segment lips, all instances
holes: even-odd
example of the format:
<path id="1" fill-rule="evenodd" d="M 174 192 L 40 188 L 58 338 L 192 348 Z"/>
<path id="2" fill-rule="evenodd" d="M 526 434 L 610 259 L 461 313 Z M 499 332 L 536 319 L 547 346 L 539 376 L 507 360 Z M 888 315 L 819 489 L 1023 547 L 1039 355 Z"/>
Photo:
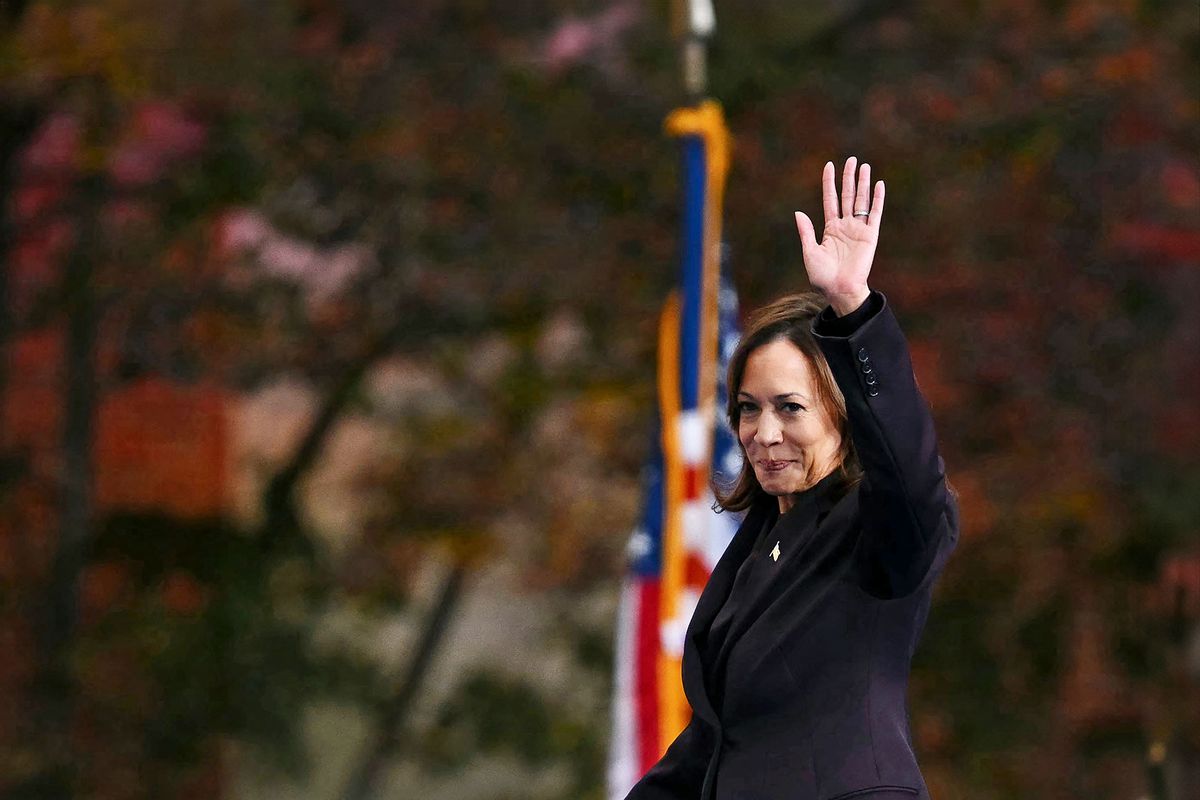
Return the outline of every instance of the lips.
<path id="1" fill-rule="evenodd" d="M 793 462 L 786 460 L 782 460 L 778 461 L 774 460 L 766 460 L 758 462 L 765 472 L 776 472 L 781 471 Z"/>

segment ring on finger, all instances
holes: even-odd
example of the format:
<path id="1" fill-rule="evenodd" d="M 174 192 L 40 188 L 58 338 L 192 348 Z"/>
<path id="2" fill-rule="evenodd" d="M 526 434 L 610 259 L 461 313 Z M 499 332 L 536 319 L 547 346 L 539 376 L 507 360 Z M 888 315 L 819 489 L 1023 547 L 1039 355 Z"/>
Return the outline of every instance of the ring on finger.
<path id="1" fill-rule="evenodd" d="M 865 211 L 856 211 L 853 213 L 853 217 L 869 217 L 869 212 L 864 210 Z"/>

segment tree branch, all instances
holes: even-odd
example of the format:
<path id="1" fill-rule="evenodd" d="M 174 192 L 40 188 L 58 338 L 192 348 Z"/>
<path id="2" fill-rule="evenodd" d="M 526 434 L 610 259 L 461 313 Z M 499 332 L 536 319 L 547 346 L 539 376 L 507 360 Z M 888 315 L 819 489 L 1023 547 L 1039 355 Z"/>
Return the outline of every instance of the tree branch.
<path id="1" fill-rule="evenodd" d="M 298 544 L 305 548 L 304 535 L 298 524 L 294 494 L 296 486 L 312 467 L 334 425 L 354 395 L 354 391 L 369 369 L 382 358 L 403 345 L 425 345 L 434 336 L 452 333 L 461 334 L 467 330 L 464 319 L 456 313 L 436 310 L 414 298 L 397 306 L 394 321 L 365 345 L 331 389 L 290 459 L 270 480 L 264 492 L 265 519 L 262 530 L 262 547 L 268 550 L 287 544 Z"/>

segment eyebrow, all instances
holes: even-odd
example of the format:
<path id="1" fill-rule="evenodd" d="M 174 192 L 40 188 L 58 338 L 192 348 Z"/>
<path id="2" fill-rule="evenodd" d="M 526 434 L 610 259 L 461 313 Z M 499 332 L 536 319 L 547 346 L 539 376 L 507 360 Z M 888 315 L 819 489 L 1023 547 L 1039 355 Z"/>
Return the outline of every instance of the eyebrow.
<path id="1" fill-rule="evenodd" d="M 799 393 L 795 392 L 791 392 L 775 395 L 772 399 L 776 401 L 776 402 L 784 400 L 790 397 L 795 397 L 806 403 L 811 402 L 810 399 Z M 744 396 L 753 400 L 758 399 L 746 391 L 739 391 L 737 396 L 741 397 Z"/>

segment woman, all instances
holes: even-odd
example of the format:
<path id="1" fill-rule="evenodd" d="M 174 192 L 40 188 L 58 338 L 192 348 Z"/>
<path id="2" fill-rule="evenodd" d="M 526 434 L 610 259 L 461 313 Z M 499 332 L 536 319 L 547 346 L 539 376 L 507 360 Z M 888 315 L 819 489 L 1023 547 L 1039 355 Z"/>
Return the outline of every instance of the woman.
<path id="1" fill-rule="evenodd" d="M 958 539 L 957 509 L 947 486 L 929 411 L 916 385 L 905 340 L 882 294 L 867 288 L 885 200 L 882 181 L 870 192 L 870 166 L 847 159 L 839 202 L 832 162 L 825 165 L 822 182 L 825 228 L 819 245 L 809 216 L 796 213 L 807 275 L 818 293 L 784 298 L 756 313 L 730 363 L 728 413 L 745 454 L 742 475 L 720 502 L 727 510 L 746 510 L 745 520 L 716 567 L 695 609 L 685 642 L 682 679 L 694 716 L 663 757 L 629 793 L 629 800 L 910 800 L 929 797 L 913 752 L 906 711 L 906 690 L 911 658 L 926 618 L 932 585 Z"/>

